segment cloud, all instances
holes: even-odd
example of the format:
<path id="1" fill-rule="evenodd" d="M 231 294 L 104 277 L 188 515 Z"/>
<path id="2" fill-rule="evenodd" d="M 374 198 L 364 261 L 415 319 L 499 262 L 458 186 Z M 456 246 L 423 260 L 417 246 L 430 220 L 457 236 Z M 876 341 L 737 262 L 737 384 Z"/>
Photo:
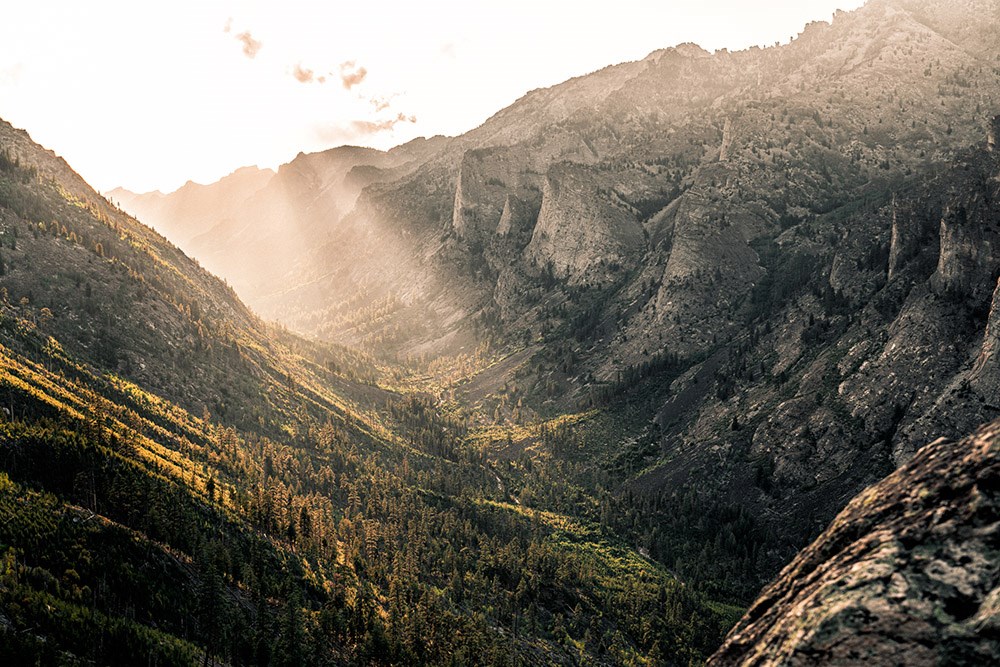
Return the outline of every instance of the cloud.
<path id="1" fill-rule="evenodd" d="M 292 67 L 291 73 L 294 78 L 301 83 L 306 84 L 314 83 L 321 84 L 325 84 L 327 81 L 327 75 L 317 75 L 315 71 L 306 67 L 305 67 L 300 63 Z"/>
<path id="2" fill-rule="evenodd" d="M 310 83 L 315 79 L 313 70 L 304 67 L 300 64 L 296 64 L 293 68 L 292 73 L 295 79 L 302 83 Z"/>
<path id="3" fill-rule="evenodd" d="M 321 141 L 331 144 L 342 144 L 356 139 L 359 135 L 351 127 L 338 124 L 320 126 L 315 128 L 315 134 Z"/>
<path id="4" fill-rule="evenodd" d="M 242 42 L 244 55 L 251 59 L 255 58 L 262 46 L 262 42 L 253 38 L 250 32 L 245 31 L 236 35 L 237 39 Z"/>
<path id="5" fill-rule="evenodd" d="M 248 30 L 235 35 L 235 38 L 242 43 L 244 55 L 251 59 L 255 58 L 257 54 L 263 46 L 262 42 L 254 38 Z M 225 23 L 223 30 L 227 34 L 232 32 L 232 26 L 233 20 L 230 16 Z"/>
<path id="6" fill-rule="evenodd" d="M 393 130 L 398 123 L 417 123 L 417 117 L 400 113 L 393 118 L 378 120 L 352 120 L 346 126 L 340 125 L 334 125 L 318 128 L 317 134 L 321 140 L 332 143 L 348 141 Z"/>
<path id="7" fill-rule="evenodd" d="M 357 120 L 351 121 L 350 126 L 356 136 L 370 135 L 375 134 L 392 129 L 398 121 L 397 119 L 391 119 L 379 121 Z"/>
<path id="8" fill-rule="evenodd" d="M 340 76 L 343 87 L 348 90 L 362 82 L 367 75 L 367 70 L 362 66 L 357 66 L 356 61 L 348 61 L 341 64 L 340 69 Z"/>
<path id="9" fill-rule="evenodd" d="M 394 118 L 376 121 L 362 120 L 355 120 L 350 123 L 350 127 L 357 134 L 354 136 L 361 136 L 375 134 L 393 129 L 398 124 L 403 122 L 416 123 L 417 119 L 412 115 L 408 116 L 402 113 L 398 113 Z"/>
<path id="10" fill-rule="evenodd" d="M 329 72 L 325 74 L 319 74 L 314 70 L 305 66 L 300 62 L 292 67 L 291 74 L 299 82 L 305 84 L 315 83 L 324 84 L 329 80 L 335 81 L 338 75 L 344 89 L 349 90 L 360 84 L 366 79 L 368 72 L 366 68 L 358 65 L 356 61 L 352 60 L 340 64 L 339 73 Z M 378 112 L 389 107 L 388 98 L 380 97 L 369 100 Z M 357 99 L 368 99 L 360 94 Z"/>
<path id="11" fill-rule="evenodd" d="M 382 111 L 390 107 L 390 98 L 380 96 L 368 98 L 369 103 L 373 106 L 376 112 Z"/>

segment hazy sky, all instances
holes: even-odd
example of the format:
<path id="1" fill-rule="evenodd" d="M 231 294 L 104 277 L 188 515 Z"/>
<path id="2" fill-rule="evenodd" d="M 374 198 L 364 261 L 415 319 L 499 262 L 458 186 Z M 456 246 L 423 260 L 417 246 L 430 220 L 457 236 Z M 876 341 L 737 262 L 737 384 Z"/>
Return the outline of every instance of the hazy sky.
<path id="1" fill-rule="evenodd" d="M 347 143 L 387 148 L 417 136 L 464 133 L 528 91 L 615 63 L 641 58 L 656 49 L 691 40 L 710 50 L 786 42 L 811 20 L 829 20 L 835 9 L 855 9 L 863 0 L 619 0 L 600 2 L 551 0 L 263 1 L 241 0 L 25 0 L 6 7 L 0 29 L 0 117 L 29 131 L 34 139 L 65 157 L 92 185 L 104 191 L 120 184 L 135 190 L 173 190 L 188 179 L 209 183 L 243 165 L 277 166 L 298 154 Z"/>

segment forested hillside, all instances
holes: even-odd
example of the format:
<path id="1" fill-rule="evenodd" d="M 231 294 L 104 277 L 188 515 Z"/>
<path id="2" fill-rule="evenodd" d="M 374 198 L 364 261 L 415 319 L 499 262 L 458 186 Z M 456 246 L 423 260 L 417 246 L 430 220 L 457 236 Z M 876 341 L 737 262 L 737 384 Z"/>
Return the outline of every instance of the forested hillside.
<path id="1" fill-rule="evenodd" d="M 4 124 L 0 129 L 0 286 L 0 393 L 3 405 L 0 439 L 0 653 L 5 663 L 190 664 L 207 660 L 238 664 L 488 664 L 686 662 L 706 657 L 735 618 L 733 607 L 713 603 L 588 516 L 558 511 L 562 497 L 581 494 L 568 486 L 550 501 L 522 504 L 508 489 L 521 487 L 522 469 L 496 466 L 468 437 L 468 421 L 445 414 L 422 392 L 387 389 L 393 377 L 362 354 L 305 341 L 258 320 L 219 282 L 149 229 L 117 210 L 89 189 L 62 161 L 31 143 L 27 135 Z"/>

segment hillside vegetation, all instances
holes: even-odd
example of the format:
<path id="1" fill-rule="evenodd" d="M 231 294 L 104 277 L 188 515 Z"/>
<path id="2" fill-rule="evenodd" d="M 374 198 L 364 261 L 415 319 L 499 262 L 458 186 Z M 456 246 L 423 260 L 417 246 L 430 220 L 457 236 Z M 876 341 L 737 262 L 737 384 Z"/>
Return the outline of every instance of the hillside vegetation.
<path id="1" fill-rule="evenodd" d="M 701 661 L 716 645 L 738 612 L 677 581 L 662 565 L 641 556 L 613 531 L 584 517 L 522 504 L 506 490 L 520 486 L 518 469 L 500 469 L 468 442 L 467 422 L 442 415 L 424 394 L 379 388 L 389 377 L 366 355 L 306 341 L 258 320 L 219 282 L 149 229 L 117 210 L 89 189 L 64 163 L 31 143 L 26 134 L 0 125 L 0 286 L 0 509 L 0 655 L 5 663 L 174 664 L 220 661 L 230 664 L 603 664 Z"/>

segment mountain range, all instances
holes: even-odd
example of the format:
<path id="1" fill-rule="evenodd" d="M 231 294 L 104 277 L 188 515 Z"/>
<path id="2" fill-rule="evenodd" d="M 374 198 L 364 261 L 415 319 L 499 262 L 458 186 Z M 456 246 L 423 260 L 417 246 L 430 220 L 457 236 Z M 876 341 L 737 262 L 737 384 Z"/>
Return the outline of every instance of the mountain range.
<path id="1" fill-rule="evenodd" d="M 999 649 L 995 592 L 999 584 L 996 426 L 977 428 L 1000 417 L 1000 226 L 1000 4 L 994 0 L 871 0 L 861 9 L 810 25 L 789 45 L 710 53 L 688 43 L 530 93 L 465 135 L 416 140 L 386 152 L 348 146 L 300 156 L 275 171 L 246 167 L 211 185 L 189 183 L 173 193 L 93 192 L 66 164 L 6 124 L 0 126 L 1 401 L 7 393 L 0 505 L 14 518 L 0 534 L 0 626 L 4 658 L 63 655 L 104 664 L 141 654 L 172 664 L 214 659 L 259 664 L 853 664 L 985 664 Z"/>
<path id="2" fill-rule="evenodd" d="M 774 562 L 783 561 L 860 489 L 878 480 L 936 436 L 958 437 L 997 415 L 987 375 L 973 370 L 986 358 L 983 343 L 999 261 L 993 248 L 993 163 L 983 152 L 993 113 L 1000 108 L 996 3 L 880 0 L 808 27 L 788 46 L 730 53 L 683 45 L 529 94 L 464 136 L 415 142 L 386 153 L 348 147 L 296 158 L 240 205 L 212 208 L 218 220 L 188 251 L 228 280 L 255 310 L 296 330 L 397 361 L 473 352 L 484 339 L 495 351 L 490 367 L 455 390 L 484 423 L 517 415 L 521 422 L 645 402 L 628 427 L 635 451 L 607 441 L 600 453 L 623 469 L 627 487 L 658 495 L 690 479 L 708 496 L 738 498 L 791 537 Z M 135 212 L 157 225 L 156 214 L 132 199 Z"/>

